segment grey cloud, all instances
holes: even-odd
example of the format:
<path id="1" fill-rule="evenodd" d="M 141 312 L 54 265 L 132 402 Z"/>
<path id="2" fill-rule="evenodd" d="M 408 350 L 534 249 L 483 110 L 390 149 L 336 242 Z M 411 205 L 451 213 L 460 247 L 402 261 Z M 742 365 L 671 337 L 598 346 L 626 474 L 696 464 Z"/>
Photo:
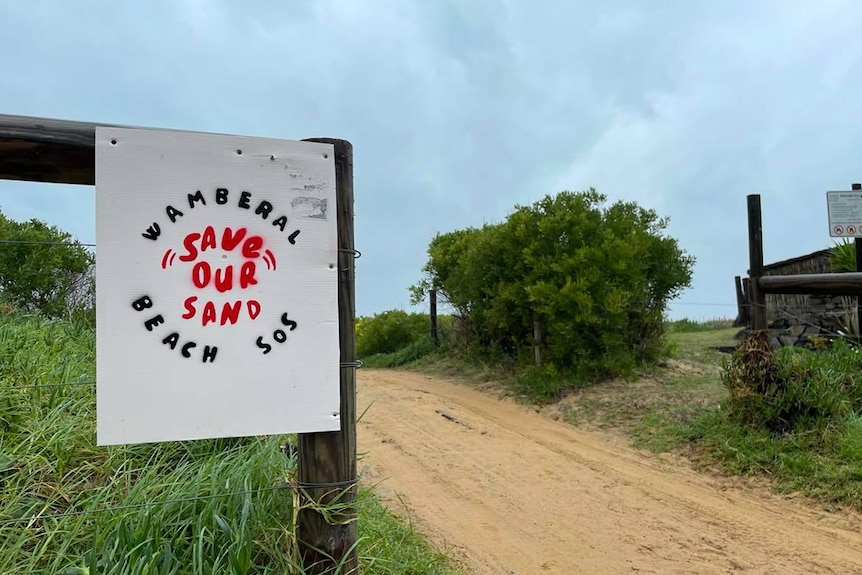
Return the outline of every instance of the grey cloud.
<path id="1" fill-rule="evenodd" d="M 615 199 L 632 199 L 672 217 L 672 231 L 699 258 L 695 287 L 683 298 L 688 301 L 733 303 L 731 276 L 746 270 L 744 194 L 763 192 L 768 259 L 778 259 L 827 246 L 824 190 L 848 186 L 855 178 L 862 110 L 857 104 L 862 46 L 854 29 L 862 8 L 852 1 L 789 2 L 528 2 L 522 1 L 432 2 L 385 0 L 371 4 L 335 1 L 234 3 L 190 0 L 136 5 L 104 2 L 6 3 L 0 7 L 0 64 L 6 72 L 0 112 L 290 138 L 329 136 L 350 139 L 355 148 L 357 246 L 364 252 L 358 271 L 358 312 L 370 313 L 407 303 L 406 287 L 417 279 L 432 234 L 503 218 L 512 207 L 564 189 L 597 188 Z M 0 182 L 0 207 L 8 213 L 37 215 L 92 239 L 92 191 L 78 189 L 15 195 L 21 184 Z M 675 307 L 677 314 L 732 315 L 733 308 Z"/>

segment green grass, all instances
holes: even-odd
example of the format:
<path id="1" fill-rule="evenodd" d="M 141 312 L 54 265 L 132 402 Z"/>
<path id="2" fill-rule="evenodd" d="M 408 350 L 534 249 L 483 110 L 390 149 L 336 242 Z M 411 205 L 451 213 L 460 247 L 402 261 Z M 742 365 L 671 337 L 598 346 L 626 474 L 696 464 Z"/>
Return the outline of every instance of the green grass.
<path id="1" fill-rule="evenodd" d="M 105 447 L 96 447 L 94 385 L 25 388 L 21 386 L 94 381 L 94 336 L 92 330 L 66 323 L 6 315 L 0 325 L 0 571 L 2 575 L 23 573 L 80 575 L 119 574 L 299 573 L 291 524 L 294 513 L 292 492 L 281 487 L 294 476 L 296 462 L 278 450 L 288 437 L 249 438 Z M 399 519 L 385 510 L 368 489 L 362 488 L 358 500 L 360 541 L 358 546 L 364 573 L 405 575 L 456 573 L 448 561 Z M 31 516 L 57 516 L 30 521 Z"/>
<path id="2" fill-rule="evenodd" d="M 658 452 L 669 451 L 685 454 L 699 465 L 732 474 L 767 478 L 777 492 L 797 492 L 828 504 L 839 504 L 862 510 L 862 421 L 858 399 L 859 359 L 851 350 L 840 348 L 832 352 L 816 353 L 800 349 L 784 349 L 775 355 L 779 374 L 791 378 L 770 401 L 788 403 L 782 417 L 795 417 L 777 428 L 768 417 L 761 422 L 750 411 L 757 406 L 744 398 L 742 403 L 732 403 L 728 389 L 721 381 L 722 372 L 714 354 L 704 348 L 719 342 L 718 331 L 713 335 L 702 333 L 675 334 L 682 361 L 700 362 L 704 370 L 699 378 L 670 378 L 676 385 L 692 390 L 692 397 L 664 395 L 664 400 L 644 407 L 625 430 L 632 438 L 635 446 Z M 837 393 L 849 394 L 841 410 L 827 410 L 836 403 L 830 398 Z M 693 397 L 699 397 L 700 403 L 692 402 Z"/>
<path id="3" fill-rule="evenodd" d="M 636 445 L 659 452 L 672 451 L 685 454 L 702 466 L 719 469 L 730 474 L 766 477 L 776 491 L 784 493 L 797 492 L 829 504 L 838 503 L 858 510 L 862 509 L 862 418 L 856 415 L 837 423 L 830 429 L 805 433 L 778 434 L 748 426 L 741 426 L 720 409 L 714 409 L 690 421 L 681 421 L 666 412 L 656 411 L 646 414 L 633 433 Z"/>
<path id="4" fill-rule="evenodd" d="M 738 342 L 734 338 L 741 328 L 724 328 L 719 329 L 689 332 L 669 332 L 666 337 L 671 349 L 671 358 L 687 361 L 692 361 L 712 366 L 717 366 L 729 356 L 725 353 L 721 352 L 716 349 L 723 346 L 735 346 Z"/>

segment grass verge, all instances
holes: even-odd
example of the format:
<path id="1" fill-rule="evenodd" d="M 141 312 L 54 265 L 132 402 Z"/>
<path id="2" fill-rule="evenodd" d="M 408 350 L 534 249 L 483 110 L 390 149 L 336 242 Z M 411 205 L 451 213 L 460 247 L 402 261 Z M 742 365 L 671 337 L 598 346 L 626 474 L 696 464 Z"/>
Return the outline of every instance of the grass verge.
<path id="1" fill-rule="evenodd" d="M 24 573 L 77 575 L 118 574 L 301 573 L 294 559 L 294 497 L 283 487 L 295 471 L 295 459 L 286 457 L 279 448 L 287 437 L 248 438 L 104 447 L 95 447 L 94 351 L 93 330 L 63 322 L 49 322 L 33 317 L 5 317 L 0 329 L 0 574 Z M 414 574 L 442 575 L 456 572 L 444 556 L 434 551 L 420 536 L 381 506 L 371 491 L 362 488 L 358 499 L 360 544 L 358 548 L 364 573 L 401 575 Z"/>
<path id="2" fill-rule="evenodd" d="M 862 363 L 858 354 L 842 346 L 833 352 L 817 353 L 802 349 L 784 348 L 774 355 L 775 375 L 786 379 L 771 389 L 765 399 L 738 386 L 751 387 L 759 377 L 741 372 L 737 363 L 727 372 L 717 368 L 711 345 L 718 343 L 721 332 L 691 332 L 675 334 L 680 358 L 704 369 L 701 378 L 677 378 L 675 383 L 692 392 L 689 398 L 667 392 L 660 394 L 662 400 L 642 409 L 625 428 L 636 446 L 658 452 L 674 452 L 683 454 L 700 466 L 735 475 L 765 477 L 779 493 L 799 493 L 822 502 L 829 508 L 836 503 L 862 511 L 862 419 L 858 397 L 862 380 Z M 737 378 L 732 396 L 722 378 Z M 761 358 L 764 350 L 756 350 Z"/>

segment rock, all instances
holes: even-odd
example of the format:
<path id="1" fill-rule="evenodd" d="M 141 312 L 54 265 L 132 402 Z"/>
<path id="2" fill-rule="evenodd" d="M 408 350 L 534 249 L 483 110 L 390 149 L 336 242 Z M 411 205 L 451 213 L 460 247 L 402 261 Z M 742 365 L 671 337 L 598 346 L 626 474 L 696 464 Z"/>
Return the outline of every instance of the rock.
<path id="1" fill-rule="evenodd" d="M 782 335 L 777 338 L 782 346 L 793 346 L 796 342 L 798 338 L 790 335 Z"/>

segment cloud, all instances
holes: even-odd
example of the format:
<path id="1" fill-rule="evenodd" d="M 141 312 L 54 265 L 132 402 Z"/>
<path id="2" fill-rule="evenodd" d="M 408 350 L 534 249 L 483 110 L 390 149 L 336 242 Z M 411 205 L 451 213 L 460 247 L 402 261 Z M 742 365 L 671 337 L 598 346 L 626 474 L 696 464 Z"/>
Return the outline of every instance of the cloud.
<path id="1" fill-rule="evenodd" d="M 732 277 L 746 270 L 745 194 L 763 193 L 767 260 L 794 256 L 828 245 L 824 191 L 848 187 L 855 178 L 862 110 L 856 103 L 861 82 L 862 41 L 854 40 L 862 6 L 849 0 L 816 3 L 758 2 L 526 2 L 513 0 L 435 3 L 403 0 L 233 3 L 226 1 L 183 0 L 131 5 L 101 2 L 53 3 L 7 3 L 0 7 L 0 38 L 15 49 L 0 52 L 5 79 L 0 112 L 296 139 L 314 136 L 342 137 L 355 144 L 356 244 L 363 252 L 357 275 L 357 309 L 364 314 L 407 304 L 406 287 L 417 280 L 433 233 L 500 220 L 515 206 L 564 189 L 595 187 L 615 199 L 635 200 L 672 218 L 671 233 L 698 258 L 695 286 L 683 299 L 691 302 L 734 303 Z M 11 215 L 33 214 L 92 239 L 92 189 L 42 189 L 0 182 L 0 207 Z M 733 315 L 733 306 L 678 308 L 675 314 Z"/>

